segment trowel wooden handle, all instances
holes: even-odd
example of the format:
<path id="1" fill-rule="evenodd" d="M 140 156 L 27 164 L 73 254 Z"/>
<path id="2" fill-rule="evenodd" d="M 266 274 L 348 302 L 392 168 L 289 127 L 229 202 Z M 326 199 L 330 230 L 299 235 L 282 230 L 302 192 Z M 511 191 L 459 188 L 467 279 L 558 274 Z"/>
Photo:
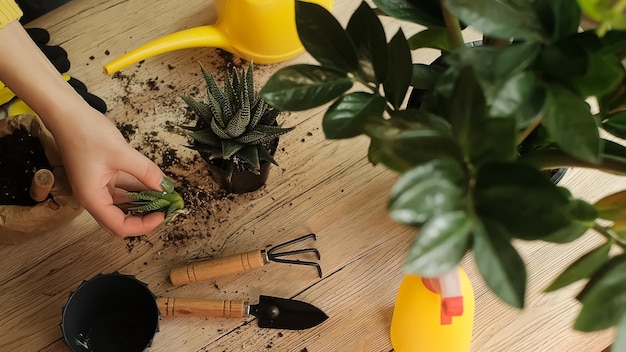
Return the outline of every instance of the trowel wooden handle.
<path id="1" fill-rule="evenodd" d="M 196 317 L 231 318 L 241 318 L 248 315 L 249 303 L 244 300 L 228 300 L 206 299 L 182 298 L 176 298 L 162 297 L 157 299 L 157 304 L 162 317 L 179 317 L 181 316 Z"/>
<path id="2" fill-rule="evenodd" d="M 265 250 L 256 250 L 225 257 L 195 262 L 190 263 L 184 266 L 175 268 L 170 271 L 170 280 L 173 285 L 179 286 L 195 282 L 213 279 L 254 269 L 262 266 L 268 262 L 267 255 Z"/>

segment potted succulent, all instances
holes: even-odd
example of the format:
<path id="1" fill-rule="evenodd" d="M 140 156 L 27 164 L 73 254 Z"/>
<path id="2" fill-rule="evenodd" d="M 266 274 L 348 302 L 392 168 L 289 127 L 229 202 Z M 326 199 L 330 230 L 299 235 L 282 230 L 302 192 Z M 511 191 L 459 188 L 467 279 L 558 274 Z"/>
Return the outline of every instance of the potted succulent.
<path id="1" fill-rule="evenodd" d="M 242 69 L 240 73 L 235 66 L 224 80 L 223 89 L 219 88 L 213 76 L 201 67 L 202 74 L 207 87 L 207 102 L 199 101 L 188 95 L 182 97 L 197 118 L 195 125 L 186 127 L 193 142 L 190 147 L 198 151 L 207 162 L 213 176 L 224 190 L 233 193 L 245 193 L 257 190 L 266 183 L 271 164 L 278 165 L 273 156 L 277 149 L 280 136 L 292 130 L 294 127 L 284 128 L 278 125 L 277 120 L 279 110 L 266 103 L 257 93 L 254 86 L 254 67 L 251 61 L 248 70 Z"/>
<path id="2" fill-rule="evenodd" d="M 0 243 L 19 243 L 50 231 L 71 220 L 81 212 L 82 208 L 74 196 L 53 137 L 36 115 L 21 114 L 0 119 L 0 186 Z M 43 183 L 32 182 L 35 177 L 43 172 L 47 177 Z"/>
<path id="3" fill-rule="evenodd" d="M 327 139 L 344 139 L 366 134 L 371 140 L 367 156 L 370 161 L 398 172 L 399 178 L 390 195 L 388 209 L 393 220 L 420 230 L 407 256 L 406 270 L 427 277 L 438 276 L 454 268 L 470 250 L 487 285 L 504 301 L 519 308 L 524 305 L 527 276 L 525 264 L 512 243 L 516 239 L 562 243 L 573 241 L 587 232 L 606 237 L 605 243 L 581 257 L 556 278 L 547 290 L 554 290 L 583 279 L 589 279 L 577 298 L 583 306 L 573 328 L 586 332 L 620 326 L 614 350 L 626 350 L 626 305 L 626 253 L 626 191 L 616 193 L 591 204 L 575 197 L 566 189 L 548 180 L 541 170 L 563 167 L 582 167 L 626 175 L 626 146 L 603 136 L 626 137 L 626 71 L 621 63 L 626 56 L 624 2 L 581 0 L 494 1 L 490 0 L 374 0 L 377 10 L 363 2 L 352 15 L 345 29 L 328 11 L 316 5 L 297 1 L 295 18 L 300 39 L 317 64 L 295 64 L 278 70 L 260 91 L 263 98 L 281 110 L 303 110 L 330 103 L 321 122 Z M 401 28 L 387 41 L 379 14 L 423 25 L 426 29 L 407 37 Z M 445 67 L 412 62 L 411 49 L 434 48 L 442 51 Z M 484 34 L 482 46 L 465 46 L 461 31 L 466 24 Z M 418 104 L 405 105 L 413 88 L 423 90 Z M 582 13 L 596 22 L 592 29 L 579 31 Z M 597 101 L 597 109 L 590 108 L 589 99 Z M 527 144 L 523 154 L 518 147 Z"/>

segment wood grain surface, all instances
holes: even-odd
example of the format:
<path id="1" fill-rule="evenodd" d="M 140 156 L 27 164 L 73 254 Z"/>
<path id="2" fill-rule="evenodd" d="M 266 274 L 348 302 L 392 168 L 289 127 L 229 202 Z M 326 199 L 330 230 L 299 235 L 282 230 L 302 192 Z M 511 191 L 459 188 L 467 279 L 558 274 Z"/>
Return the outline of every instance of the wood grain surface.
<path id="1" fill-rule="evenodd" d="M 205 163 L 186 147 L 187 140 L 177 125 L 191 122 L 180 95 L 194 93 L 199 99 L 205 94 L 198 64 L 219 77 L 233 65 L 246 65 L 242 60 L 215 48 L 185 49 L 150 58 L 111 77 L 102 73 L 102 65 L 127 51 L 156 38 L 182 29 L 215 23 L 216 15 L 212 0 L 163 1 L 153 0 L 74 0 L 26 26 L 48 28 L 52 37 L 51 44 L 60 44 L 68 51 L 72 65 L 69 74 L 85 82 L 91 92 L 103 98 L 109 106 L 108 116 L 121 129 L 132 145 L 158 163 L 175 181 L 191 211 L 145 236 L 129 239 L 116 238 L 103 231 L 86 211 L 61 229 L 22 244 L 0 246 L 0 299 L 0 351 L 66 351 L 60 328 L 61 310 L 71 292 L 83 281 L 99 274 L 117 271 L 137 276 L 158 296 L 182 298 L 243 299 L 255 304 L 260 294 L 303 300 L 323 309 L 331 317 L 316 328 L 300 331 L 259 329 L 254 319 L 194 318 L 187 317 L 163 319 L 150 351 L 157 352 L 188 351 L 322 351 L 392 351 L 389 332 L 396 292 L 402 279 L 405 255 L 416 234 L 414 230 L 393 223 L 385 210 L 388 194 L 397 176 L 384 169 L 367 164 L 366 155 L 368 141 L 362 137 L 343 141 L 326 141 L 321 130 L 322 109 L 281 115 L 278 120 L 297 129 L 282 137 L 276 158 L 280 166 L 272 168 L 267 186 L 253 194 L 229 196 L 221 193 L 206 171 Z M 472 351 L 492 352 L 535 351 L 602 351 L 611 343 L 612 331 L 583 334 L 572 330 L 572 323 L 580 308 L 573 298 L 581 286 L 576 284 L 551 294 L 540 293 L 565 266 L 598 243 L 597 237 L 588 236 L 569 245 L 557 246 L 545 243 L 516 243 L 529 269 L 529 285 L 525 311 L 506 306 L 489 291 L 478 274 L 470 254 L 462 261 L 476 292 L 476 312 Z M 167 281 L 170 269 L 200 258 L 214 258 L 276 245 L 307 233 L 317 233 L 317 241 L 304 244 L 320 249 L 323 278 L 318 278 L 315 268 L 273 263 L 251 271 L 176 288 Z M 578 196 L 591 201 L 626 185 L 622 178 L 581 170 L 570 170 L 562 181 Z M 284 63 L 256 66 L 256 79 L 258 87 L 282 65 L 312 61 L 306 54 Z M 360 2 L 356 0 L 337 0 L 333 11 L 344 25 Z M 401 25 L 411 35 L 418 28 L 385 18 L 389 36 Z M 438 53 L 426 50 L 415 54 L 417 60 L 428 64 Z M 468 40 L 477 39 L 476 33 L 468 33 Z"/>

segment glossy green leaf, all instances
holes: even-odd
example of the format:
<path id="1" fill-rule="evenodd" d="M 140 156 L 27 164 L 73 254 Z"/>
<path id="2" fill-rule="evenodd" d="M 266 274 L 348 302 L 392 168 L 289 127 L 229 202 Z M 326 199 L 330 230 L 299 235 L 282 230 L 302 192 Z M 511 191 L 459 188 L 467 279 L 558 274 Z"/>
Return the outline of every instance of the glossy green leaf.
<path id="1" fill-rule="evenodd" d="M 591 204 L 581 199 L 570 199 L 569 211 L 573 218 L 579 221 L 588 223 L 593 224 L 598 216 L 598 212 L 596 208 Z"/>
<path id="2" fill-rule="evenodd" d="M 621 318 L 626 312 L 626 306 L 624 303 L 626 300 L 626 264 L 623 260 L 604 273 L 599 278 L 584 295 L 581 301 L 582 305 L 582 309 L 574 324 L 574 328 L 581 331 L 596 331 L 608 328 L 617 324 Z"/>
<path id="3" fill-rule="evenodd" d="M 358 74 L 365 80 L 370 82 L 381 83 L 386 79 L 388 67 L 388 51 L 384 29 L 378 17 L 365 1 L 359 6 L 355 11 L 347 25 L 346 29 L 355 46 L 359 63 Z"/>
<path id="4" fill-rule="evenodd" d="M 408 39 L 410 49 L 414 50 L 422 48 L 428 48 L 437 49 L 443 51 L 449 51 L 451 48 L 446 28 L 429 28 L 415 34 Z"/>
<path id="5" fill-rule="evenodd" d="M 545 127 L 556 142 L 565 152 L 575 157 L 593 164 L 598 164 L 600 161 L 600 151 L 602 145 L 598 129 L 588 106 L 584 99 L 569 90 L 561 85 L 552 84 L 546 86 L 547 95 L 543 111 Z"/>
<path id="6" fill-rule="evenodd" d="M 584 300 L 589 292 L 599 283 L 600 283 L 605 276 L 618 266 L 623 265 L 626 261 L 626 254 L 622 254 L 616 255 L 612 257 L 604 264 L 599 268 L 596 271 L 590 278 L 581 291 L 577 294 L 575 298 L 580 302 Z"/>
<path id="7" fill-rule="evenodd" d="M 308 2 L 300 1 L 295 1 L 296 25 L 299 37 L 304 47 L 310 55 L 318 61 L 322 66 L 336 69 L 345 73 L 352 72 L 356 72 L 358 68 L 358 62 L 357 53 L 353 43 L 348 34 L 337 20 L 330 12 L 320 5 Z"/>
<path id="8" fill-rule="evenodd" d="M 472 69 L 468 67 L 461 70 L 456 82 L 451 98 L 454 103 L 450 107 L 448 119 L 452 126 L 453 132 L 461 147 L 467 155 L 472 153 L 473 145 L 471 144 L 472 140 L 473 125 L 481 123 L 486 117 L 486 112 L 485 99 L 480 86 Z"/>
<path id="9" fill-rule="evenodd" d="M 608 93 L 615 89 L 622 81 L 625 76 L 624 68 L 619 59 L 611 55 L 606 55 L 602 56 L 593 54 L 589 56 L 588 66 L 586 70 L 584 76 L 579 79 L 574 81 L 579 92 L 585 96 L 600 96 Z"/>
<path id="10" fill-rule="evenodd" d="M 603 149 L 602 156 L 604 163 L 610 163 L 610 168 L 603 168 L 604 171 L 610 172 L 621 175 L 626 175 L 626 147 L 613 141 L 606 139 L 602 139 Z"/>
<path id="11" fill-rule="evenodd" d="M 542 20 L 545 28 L 545 32 L 550 34 L 550 37 L 554 40 L 559 40 L 577 32 L 580 24 L 581 14 L 580 9 L 575 0 L 551 0 L 549 1 L 536 1 L 532 2 L 537 6 L 537 4 L 542 4 L 547 5 L 547 8 L 539 8 L 537 12 L 541 16 L 542 13 L 546 15 Z"/>
<path id="12" fill-rule="evenodd" d="M 476 223 L 473 229 L 473 245 L 474 257 L 482 277 L 493 292 L 505 302 L 516 307 L 522 308 L 524 304 L 527 277 L 525 265 L 515 248 L 510 244 L 510 237 L 504 228 L 496 223 L 489 219 L 484 219 L 482 224 Z"/>
<path id="13" fill-rule="evenodd" d="M 533 9 L 525 2 L 521 2 L 514 0 L 503 0 L 499 1 L 485 0 L 447 0 L 445 3 L 449 10 L 461 20 L 471 26 L 476 28 L 486 35 L 491 37 L 508 39 L 513 37 L 539 41 L 546 41 L 546 36 L 542 24 Z"/>
<path id="14" fill-rule="evenodd" d="M 444 131 L 428 127 L 421 127 L 417 129 L 409 129 L 393 126 L 391 121 L 369 121 L 365 126 L 365 130 L 366 134 L 376 141 L 375 148 L 370 148 L 369 158 L 383 164 L 393 170 L 401 172 L 407 171 L 413 167 L 436 158 L 447 157 L 457 160 L 461 160 L 461 153 L 457 143 Z M 411 150 L 411 153 L 406 153 L 407 150 Z"/>
<path id="15" fill-rule="evenodd" d="M 541 52 L 538 59 L 538 66 L 543 73 L 558 80 L 567 82 L 576 77 L 582 77 L 586 69 L 588 60 L 588 55 L 583 47 L 572 41 L 564 41 L 551 46 L 546 46 Z"/>
<path id="16" fill-rule="evenodd" d="M 572 220 L 569 214 L 569 202 L 567 197 L 547 178 L 538 170 L 533 167 L 519 163 L 492 163 L 481 167 L 478 171 L 474 196 L 475 209 L 481 218 L 488 218 L 497 219 L 511 235 L 528 240 L 539 239 L 569 225 Z"/>
<path id="17" fill-rule="evenodd" d="M 387 99 L 395 109 L 399 109 L 404 100 L 411 81 L 412 73 L 412 60 L 410 50 L 405 37 L 401 29 L 392 38 L 389 44 L 389 68 L 387 78 L 383 84 L 384 91 Z"/>
<path id="18" fill-rule="evenodd" d="M 343 95 L 329 107 L 325 114 L 322 122 L 323 130 L 327 139 L 341 139 L 354 137 L 364 132 L 364 124 L 367 118 L 382 118 L 386 105 L 386 101 L 383 97 L 363 92 L 357 92 Z"/>
<path id="19" fill-rule="evenodd" d="M 490 99 L 490 106 L 489 115 L 491 116 L 504 117 L 510 116 L 517 112 L 521 107 L 531 96 L 535 90 L 535 77 L 532 72 L 524 71 L 513 76 L 502 84 L 497 91 L 496 95 Z"/>
<path id="20" fill-rule="evenodd" d="M 608 132 L 615 136 L 623 139 L 626 138 L 626 111 L 620 111 L 615 113 L 608 116 L 606 120 L 602 123 L 602 127 Z"/>
<path id="21" fill-rule="evenodd" d="M 445 69 L 435 66 L 431 65 L 419 64 L 412 64 L 412 74 L 411 81 L 410 85 L 414 88 L 419 89 L 431 89 L 435 85 Z"/>
<path id="22" fill-rule="evenodd" d="M 626 50 L 626 30 L 611 30 L 606 33 L 600 40 L 602 45 L 600 49 L 599 54 L 611 54 L 624 53 Z"/>
<path id="23" fill-rule="evenodd" d="M 470 159 L 474 166 L 479 167 L 487 163 L 496 162 L 513 161 L 517 155 L 517 147 L 515 142 L 516 128 L 515 120 L 510 118 L 491 118 L 473 124 L 470 139 L 471 150 Z"/>
<path id="24" fill-rule="evenodd" d="M 313 65 L 300 64 L 284 67 L 273 74 L 260 91 L 260 94 L 265 101 L 271 105 L 281 110 L 301 111 L 319 106 L 329 102 L 337 98 L 353 86 L 353 82 L 349 77 L 342 73 L 335 70 Z"/>
<path id="25" fill-rule="evenodd" d="M 458 209 L 462 201 L 463 192 L 459 186 L 463 179 L 463 171 L 458 163 L 450 159 L 437 159 L 418 166 L 406 172 L 401 176 L 392 189 L 388 207 L 391 217 L 398 222 L 413 225 L 418 225 L 425 222 L 434 215 L 453 211 Z"/>
<path id="26" fill-rule="evenodd" d="M 538 43 L 530 41 L 531 42 L 521 42 L 510 45 L 500 49 L 496 54 L 494 65 L 492 67 L 495 79 L 502 80 L 519 73 L 530 67 L 538 56 L 541 51 L 541 45 Z"/>
<path id="27" fill-rule="evenodd" d="M 422 0 L 418 1 L 400 0 L 373 0 L 375 5 L 386 14 L 395 18 L 419 24 L 428 27 L 445 27 L 445 21 L 444 21 L 439 0 Z"/>
<path id="28" fill-rule="evenodd" d="M 423 276 L 429 277 L 442 275 L 456 266 L 469 248 L 471 241 L 470 231 L 471 229 L 471 222 L 465 213 L 461 211 L 456 211 L 450 213 L 440 214 L 433 217 L 423 225 L 415 241 L 409 251 L 407 258 L 406 268 L 407 272 L 413 273 Z"/>
<path id="29" fill-rule="evenodd" d="M 609 252 L 613 242 L 609 241 L 585 254 L 570 265 L 556 278 L 550 286 L 545 289 L 545 292 L 551 292 L 569 285 L 577 281 L 588 278 L 610 259 Z"/>
<path id="30" fill-rule="evenodd" d="M 492 85 L 496 80 L 496 71 L 494 70 L 501 49 L 494 47 L 481 46 L 472 48 L 464 47 L 458 48 L 446 55 L 444 60 L 446 64 L 450 66 L 447 70 L 445 74 L 449 75 L 453 75 L 453 80 L 459 75 L 462 69 L 470 67 L 473 71 L 478 80 L 486 85 Z"/>
<path id="31" fill-rule="evenodd" d="M 580 222 L 574 221 L 568 225 L 540 239 L 547 242 L 558 243 L 568 243 L 573 241 L 579 238 L 587 232 L 590 227 Z"/>

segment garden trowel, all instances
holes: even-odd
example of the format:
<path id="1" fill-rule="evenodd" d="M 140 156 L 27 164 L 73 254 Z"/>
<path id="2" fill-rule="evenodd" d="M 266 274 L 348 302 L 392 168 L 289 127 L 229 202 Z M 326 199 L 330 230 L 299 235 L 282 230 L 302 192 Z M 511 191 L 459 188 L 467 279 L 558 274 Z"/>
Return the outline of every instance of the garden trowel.
<path id="1" fill-rule="evenodd" d="M 184 316 L 191 317 L 234 318 L 244 318 L 251 315 L 257 318 L 259 327 L 280 329 L 297 330 L 307 329 L 318 325 L 329 318 L 322 310 L 308 303 L 296 300 L 260 295 L 258 304 L 251 305 L 247 300 L 229 300 L 161 297 L 156 300 L 162 317 L 180 317 Z"/>

